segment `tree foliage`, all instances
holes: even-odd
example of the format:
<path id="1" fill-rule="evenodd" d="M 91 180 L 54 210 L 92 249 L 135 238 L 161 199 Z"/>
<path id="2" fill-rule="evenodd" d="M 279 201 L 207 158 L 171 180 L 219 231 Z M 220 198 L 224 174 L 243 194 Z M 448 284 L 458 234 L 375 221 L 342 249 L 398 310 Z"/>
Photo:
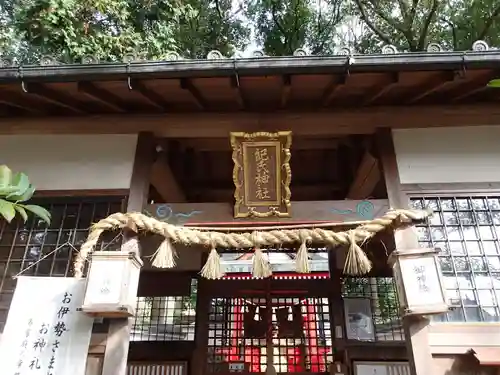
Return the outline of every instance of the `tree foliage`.
<path id="1" fill-rule="evenodd" d="M 283 55 L 292 55 L 297 48 L 306 48 L 315 54 L 327 54 L 333 51 L 336 28 L 343 19 L 345 13 L 344 2 L 340 0 L 312 1 L 308 0 L 290 0 L 286 1 L 276 0 L 251 0 L 247 10 L 247 16 L 254 26 L 256 39 L 263 48 L 266 54 L 278 56 Z"/>
<path id="2" fill-rule="evenodd" d="M 125 54 L 132 53 L 144 59 L 161 59 L 171 50 L 189 58 L 202 58 L 212 49 L 217 49 L 226 54 L 232 54 L 237 49 L 245 48 L 248 38 L 248 29 L 241 20 L 236 18 L 237 12 L 233 12 L 231 0 L 191 0 L 187 1 L 151 0 L 6 0 L 0 15 L 0 21 L 3 29 L 11 31 L 8 35 L 2 34 L 0 45 L 7 53 L 16 52 L 17 56 L 25 60 L 26 55 L 30 55 L 30 60 L 35 60 L 43 55 L 52 55 L 62 62 L 80 62 L 85 55 L 92 55 L 103 61 L 120 61 Z M 23 45 L 29 46 L 29 54 L 22 53 Z"/>
<path id="3" fill-rule="evenodd" d="M 2 54 L 13 55 L 23 63 L 36 61 L 44 54 L 52 55 L 62 62 L 78 62 L 86 55 L 93 55 L 104 61 L 120 60 L 127 53 L 133 53 L 144 59 L 162 59 L 170 50 L 188 58 L 204 58 L 210 50 L 215 49 L 230 57 L 250 46 L 263 49 L 267 55 L 291 55 L 297 48 L 304 48 L 316 55 L 331 54 L 339 47 L 349 47 L 361 53 L 380 52 L 381 45 L 392 44 L 402 51 L 423 51 L 430 42 L 440 43 L 447 50 L 468 50 L 476 40 L 483 39 L 491 46 L 500 46 L 500 2 L 496 0 L 355 0 L 348 1 L 334 0 L 119 0 L 3 0 L 0 4 L 0 47 Z"/>
<path id="4" fill-rule="evenodd" d="M 380 43 L 395 45 L 399 50 L 416 52 L 425 50 L 428 44 L 432 42 L 439 43 L 446 49 L 453 50 L 468 50 L 476 40 L 485 40 L 491 45 L 498 45 L 500 26 L 500 3 L 495 0 L 399 0 L 395 1 L 385 0 L 354 0 L 353 12 L 357 13 L 368 29 L 358 49 L 369 51 L 375 49 Z"/>

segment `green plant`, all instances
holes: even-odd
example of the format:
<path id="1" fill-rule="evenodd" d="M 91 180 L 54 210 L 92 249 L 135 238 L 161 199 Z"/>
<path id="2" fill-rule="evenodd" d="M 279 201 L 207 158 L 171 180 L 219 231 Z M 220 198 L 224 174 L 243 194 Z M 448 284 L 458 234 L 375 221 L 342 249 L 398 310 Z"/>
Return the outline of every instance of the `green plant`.
<path id="1" fill-rule="evenodd" d="M 5 165 L 0 165 L 0 216 L 10 223 L 15 217 L 17 212 L 23 219 L 25 223 L 28 218 L 28 212 L 30 212 L 50 225 L 51 217 L 49 212 L 44 208 L 37 205 L 27 204 L 23 203 L 31 199 L 35 191 L 35 187 L 31 184 L 27 175 L 20 172 L 14 173 Z"/>
<path id="2" fill-rule="evenodd" d="M 500 79 L 494 79 L 490 81 L 487 85 L 488 87 L 495 88 L 500 88 Z"/>

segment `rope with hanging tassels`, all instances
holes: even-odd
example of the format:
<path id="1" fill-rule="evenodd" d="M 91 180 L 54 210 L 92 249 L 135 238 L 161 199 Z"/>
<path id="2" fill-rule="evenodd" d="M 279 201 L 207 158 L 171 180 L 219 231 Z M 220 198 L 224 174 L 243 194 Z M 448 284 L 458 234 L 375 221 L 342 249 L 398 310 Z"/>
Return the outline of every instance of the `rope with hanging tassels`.
<path id="1" fill-rule="evenodd" d="M 271 266 L 262 251 L 261 246 L 281 245 L 285 243 L 300 243 L 297 258 L 296 271 L 303 273 L 310 272 L 307 245 L 311 243 L 321 244 L 332 247 L 339 246 L 349 246 L 344 270 L 347 274 L 358 275 L 368 273 L 371 268 L 371 263 L 365 253 L 357 243 L 363 243 L 379 232 L 391 227 L 395 228 L 410 225 L 415 221 L 422 221 L 433 213 L 428 210 L 391 210 L 381 217 L 365 222 L 350 230 L 338 232 L 309 225 L 293 229 L 278 229 L 270 228 L 249 232 L 239 232 L 239 228 L 228 228 L 229 233 L 195 229 L 169 224 L 140 213 L 115 213 L 93 225 L 87 238 L 75 260 L 75 277 L 82 277 L 85 260 L 94 249 L 102 233 L 106 231 L 125 228 L 132 222 L 139 230 L 163 236 L 164 240 L 153 256 L 152 266 L 162 268 L 171 268 L 175 266 L 176 253 L 172 243 L 180 243 L 186 245 L 201 245 L 210 248 L 208 259 L 201 272 L 202 277 L 213 279 L 221 278 L 224 274 L 217 248 L 254 248 L 253 267 L 253 276 L 257 278 L 269 277 L 272 273 Z M 348 222 L 331 223 L 330 227 L 341 226 L 349 226 Z"/>

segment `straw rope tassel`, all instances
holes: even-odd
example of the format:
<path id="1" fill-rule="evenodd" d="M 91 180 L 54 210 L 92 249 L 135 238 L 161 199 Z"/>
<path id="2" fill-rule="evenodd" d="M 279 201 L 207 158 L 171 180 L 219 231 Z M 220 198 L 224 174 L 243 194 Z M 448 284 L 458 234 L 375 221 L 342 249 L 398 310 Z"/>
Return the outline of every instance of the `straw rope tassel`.
<path id="1" fill-rule="evenodd" d="M 176 266 L 175 258 L 177 258 L 177 253 L 170 240 L 166 236 L 153 256 L 152 255 L 153 260 L 152 262 L 152 266 L 158 268 L 172 268 Z"/>
<path id="2" fill-rule="evenodd" d="M 252 273 L 254 278 L 266 278 L 272 276 L 272 270 L 269 261 L 265 258 L 260 246 L 261 241 L 259 232 L 252 232 L 251 237 L 252 237 L 252 241 L 255 245 L 253 260 L 252 264 L 253 268 Z"/>
<path id="3" fill-rule="evenodd" d="M 94 251 L 102 233 L 106 231 L 125 228 L 132 222 L 137 226 L 138 230 L 161 235 L 175 243 L 179 242 L 188 245 L 198 245 L 211 246 L 212 241 L 217 247 L 228 248 L 257 248 L 261 246 L 274 246 L 286 243 L 294 243 L 301 242 L 298 229 L 305 231 L 313 242 L 331 247 L 352 245 L 348 232 L 337 232 L 332 230 L 319 228 L 312 228 L 305 226 L 293 226 L 280 228 L 272 227 L 265 227 L 259 228 L 258 243 L 253 242 L 254 235 L 249 232 L 251 228 L 225 228 L 226 233 L 213 229 L 208 229 L 181 227 L 167 223 L 137 212 L 130 213 L 115 213 L 93 225 L 87 238 L 76 257 L 74 264 L 75 278 L 82 278 L 85 266 L 85 262 L 90 254 Z M 433 211 L 411 210 L 390 210 L 381 217 L 368 221 L 352 223 L 357 225 L 354 237 L 359 241 L 365 241 L 371 238 L 377 233 L 390 227 L 394 229 L 409 225 L 414 221 L 423 220 L 431 215 Z M 335 223 L 324 223 L 322 227 L 335 226 Z M 257 260 L 259 255 L 256 250 Z"/>
<path id="4" fill-rule="evenodd" d="M 356 242 L 355 231 L 351 230 L 349 234 L 350 245 L 347 253 L 344 268 L 344 273 L 351 275 L 362 275 L 367 273 L 372 269 L 372 264 L 365 253 Z"/>
<path id="5" fill-rule="evenodd" d="M 201 276 L 207 279 L 219 279 L 223 277 L 225 273 L 221 264 L 221 259 L 216 249 L 215 242 L 212 241 L 211 246 L 211 250 L 205 264 L 200 272 Z"/>
<path id="6" fill-rule="evenodd" d="M 300 229 L 299 236 L 301 240 L 301 243 L 296 255 L 296 272 L 301 273 L 309 273 L 311 272 L 310 268 L 309 257 L 308 253 L 307 242 L 311 240 L 307 235 L 306 231 Z"/>

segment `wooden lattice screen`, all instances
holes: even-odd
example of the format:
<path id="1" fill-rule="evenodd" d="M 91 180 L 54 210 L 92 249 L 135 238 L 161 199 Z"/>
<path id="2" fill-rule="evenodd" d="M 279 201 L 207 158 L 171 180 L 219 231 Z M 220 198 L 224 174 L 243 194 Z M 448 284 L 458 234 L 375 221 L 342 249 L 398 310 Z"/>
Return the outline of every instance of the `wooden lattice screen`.
<path id="1" fill-rule="evenodd" d="M 187 362 L 161 362 L 153 363 L 138 362 L 134 363 L 128 363 L 127 375 L 187 375 Z"/>

